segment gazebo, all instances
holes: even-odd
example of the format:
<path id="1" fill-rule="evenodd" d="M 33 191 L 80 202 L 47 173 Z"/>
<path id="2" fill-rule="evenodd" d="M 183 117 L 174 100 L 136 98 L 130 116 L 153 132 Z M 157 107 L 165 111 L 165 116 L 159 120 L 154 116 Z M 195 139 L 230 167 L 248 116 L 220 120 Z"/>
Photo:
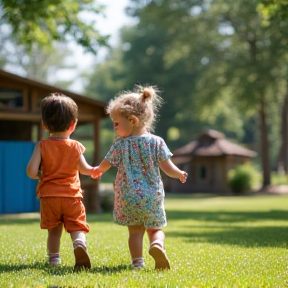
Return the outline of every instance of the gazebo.
<path id="1" fill-rule="evenodd" d="M 13 145 L 14 153 L 16 150 L 14 144 L 20 145 L 17 149 L 21 149 L 21 145 L 27 145 L 28 142 L 33 145 L 43 137 L 44 133 L 41 123 L 40 104 L 42 99 L 54 92 L 60 92 L 72 98 L 77 104 L 79 108 L 79 115 L 77 127 L 88 123 L 93 125 L 93 137 L 94 149 L 92 165 L 98 164 L 98 155 L 100 139 L 100 121 L 107 116 L 105 112 L 106 103 L 93 99 L 30 79 L 24 78 L 0 69 L 0 156 L 2 169 L 0 169 L 0 199 L 7 199 L 7 193 L 18 193 L 18 191 L 10 191 L 8 183 L 13 180 L 15 175 L 10 175 L 5 168 L 9 167 L 8 161 L 15 161 L 14 168 L 22 165 L 26 167 L 27 163 L 27 155 L 23 155 L 24 159 L 19 159 L 24 152 L 19 154 L 17 159 L 8 159 L 5 164 L 5 155 Z M 97 198 L 98 192 L 98 181 L 90 179 L 85 181 L 84 194 L 84 202 L 88 212 L 95 212 L 99 211 L 99 202 Z M 0 207 L 0 214 L 2 204 L 2 214 L 10 204 L 1 202 Z M 24 170 L 23 177 L 27 177 Z M 21 190 L 20 183 L 18 188 Z"/>
<path id="2" fill-rule="evenodd" d="M 178 149 L 173 152 L 172 160 L 175 165 L 188 172 L 187 182 L 183 185 L 179 180 L 173 179 L 169 179 L 170 189 L 171 191 L 182 192 L 189 192 L 193 193 L 197 192 L 220 193 L 230 193 L 229 189 L 227 185 L 227 175 L 229 170 L 238 165 L 251 161 L 251 159 L 257 155 L 257 153 L 240 145 L 233 143 L 227 139 L 223 133 L 213 130 L 208 130 L 201 134 L 197 139 Z"/>

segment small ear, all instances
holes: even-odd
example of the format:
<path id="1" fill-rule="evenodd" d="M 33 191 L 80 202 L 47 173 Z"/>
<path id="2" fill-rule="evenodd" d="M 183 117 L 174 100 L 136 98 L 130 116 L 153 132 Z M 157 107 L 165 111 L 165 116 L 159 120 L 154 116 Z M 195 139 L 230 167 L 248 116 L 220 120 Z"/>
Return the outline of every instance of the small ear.
<path id="1" fill-rule="evenodd" d="M 77 119 L 76 121 L 71 123 L 69 129 L 67 130 L 74 131 L 75 130 L 77 123 Z"/>
<path id="2" fill-rule="evenodd" d="M 137 126 L 138 126 L 139 122 L 139 120 L 136 116 L 132 115 L 129 117 L 130 124 L 131 122 L 132 127 Z"/>

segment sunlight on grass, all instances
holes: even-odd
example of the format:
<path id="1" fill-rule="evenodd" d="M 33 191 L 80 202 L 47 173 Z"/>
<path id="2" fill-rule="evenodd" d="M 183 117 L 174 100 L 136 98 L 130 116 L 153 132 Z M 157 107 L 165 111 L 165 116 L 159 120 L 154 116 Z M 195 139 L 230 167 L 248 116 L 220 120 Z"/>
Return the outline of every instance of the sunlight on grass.
<path id="1" fill-rule="evenodd" d="M 140 271 L 135 271 L 130 268 L 130 258 L 127 243 L 127 228 L 114 224 L 111 213 L 98 215 L 94 214 L 88 215 L 88 220 L 91 230 L 87 235 L 87 242 L 92 264 L 91 270 L 73 274 L 74 257 L 70 237 L 67 233 L 63 233 L 61 245 L 62 265 L 55 268 L 49 266 L 46 261 L 46 241 L 47 231 L 39 229 L 39 216 L 27 218 L 0 217 L 1 235 L 0 272 L 0 287 L 72 288 L 81 287 L 134 287 L 198 287 L 240 287 L 288 287 L 288 264 L 287 241 L 288 211 L 287 207 L 288 196 L 216 197 L 212 195 L 182 195 L 168 194 L 166 198 L 166 205 L 168 224 L 165 228 L 166 238 L 166 249 L 171 262 L 172 269 L 168 271 L 158 272 L 154 270 L 154 263 L 148 253 L 148 241 L 146 236 L 144 242 L 144 255 L 146 262 L 146 268 Z"/>

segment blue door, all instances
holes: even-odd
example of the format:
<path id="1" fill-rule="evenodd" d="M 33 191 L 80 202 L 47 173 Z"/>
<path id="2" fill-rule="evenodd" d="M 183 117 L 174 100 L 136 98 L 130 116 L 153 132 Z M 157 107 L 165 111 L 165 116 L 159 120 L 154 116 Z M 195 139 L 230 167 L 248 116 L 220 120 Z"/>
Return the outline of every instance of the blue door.
<path id="1" fill-rule="evenodd" d="M 35 143 L 16 141 L 0 141 L 0 214 L 11 213 L 39 212 L 39 201 L 36 197 L 36 188 L 38 181 L 29 178 L 26 174 L 26 167 L 34 149 Z"/>

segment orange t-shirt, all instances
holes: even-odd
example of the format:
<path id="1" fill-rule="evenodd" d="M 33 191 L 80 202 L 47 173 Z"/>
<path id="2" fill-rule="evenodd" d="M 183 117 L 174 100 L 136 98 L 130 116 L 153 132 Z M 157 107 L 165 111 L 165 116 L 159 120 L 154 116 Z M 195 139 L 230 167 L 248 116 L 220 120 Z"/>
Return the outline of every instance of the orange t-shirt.
<path id="1" fill-rule="evenodd" d="M 77 197 L 83 198 L 82 190 L 80 184 L 79 173 L 77 165 L 81 156 L 85 150 L 85 148 L 80 142 L 69 139 L 46 139 L 40 141 L 41 157 L 41 170 L 42 174 L 41 179 L 37 187 L 37 198 L 46 197 Z"/>

